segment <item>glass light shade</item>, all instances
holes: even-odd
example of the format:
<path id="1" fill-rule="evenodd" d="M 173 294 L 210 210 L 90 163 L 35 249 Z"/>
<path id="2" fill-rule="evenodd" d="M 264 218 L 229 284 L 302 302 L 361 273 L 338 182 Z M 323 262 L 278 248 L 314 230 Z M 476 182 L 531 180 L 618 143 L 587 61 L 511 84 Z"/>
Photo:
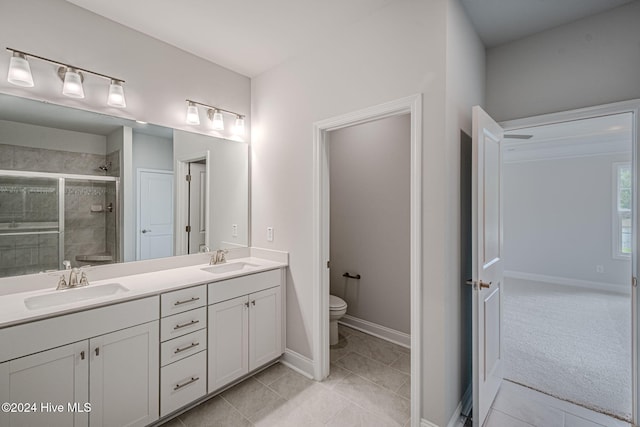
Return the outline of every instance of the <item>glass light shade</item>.
<path id="1" fill-rule="evenodd" d="M 15 51 L 11 57 L 7 81 L 15 85 L 25 87 L 33 87 L 34 83 L 29 64 L 24 54 Z"/>
<path id="2" fill-rule="evenodd" d="M 109 93 L 108 97 L 107 104 L 114 107 L 122 108 L 126 108 L 126 102 L 123 89 L 122 82 L 115 80 L 111 80 L 109 88 Z"/>
<path id="3" fill-rule="evenodd" d="M 84 92 L 82 84 L 82 79 L 80 74 L 75 70 L 71 68 L 67 68 L 64 79 L 63 89 L 62 91 L 63 95 L 68 96 L 74 98 L 84 98 Z"/>
<path id="4" fill-rule="evenodd" d="M 234 133 L 237 135 L 244 135 L 245 133 L 245 126 L 244 117 L 242 116 L 237 116 L 236 121 L 235 119 Z"/>
<path id="5" fill-rule="evenodd" d="M 218 110 L 215 110 L 215 111 L 212 118 L 213 129 L 216 130 L 224 130 L 224 122 L 222 113 Z"/>
<path id="6" fill-rule="evenodd" d="M 199 115 L 198 109 L 196 105 L 192 103 L 189 103 L 187 111 L 186 119 L 186 123 L 190 125 L 198 125 L 200 124 Z"/>

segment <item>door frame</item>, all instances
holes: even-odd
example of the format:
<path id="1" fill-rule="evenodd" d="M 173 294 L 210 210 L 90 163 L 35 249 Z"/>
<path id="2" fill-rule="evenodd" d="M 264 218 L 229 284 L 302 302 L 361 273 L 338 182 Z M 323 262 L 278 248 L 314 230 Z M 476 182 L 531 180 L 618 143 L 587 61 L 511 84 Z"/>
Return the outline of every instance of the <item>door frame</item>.
<path id="1" fill-rule="evenodd" d="M 169 170 L 162 169 L 140 168 L 136 168 L 136 224 L 135 228 L 136 238 L 135 242 L 136 246 L 136 260 L 140 260 L 141 254 L 141 241 L 140 243 L 141 235 L 141 177 L 142 173 L 154 173 L 166 175 L 174 175 L 173 171 Z M 175 225 L 174 227 L 174 233 L 175 231 Z M 175 222 L 175 215 L 174 220 Z M 175 182 L 175 176 L 174 179 Z"/>
<path id="2" fill-rule="evenodd" d="M 187 240 L 182 227 L 188 222 L 188 203 L 189 191 L 185 177 L 188 173 L 189 169 L 189 163 L 204 160 L 206 161 L 205 170 L 207 177 L 205 184 L 205 245 L 210 247 L 210 223 L 211 219 L 210 210 L 210 196 L 211 158 L 210 149 L 205 151 L 190 153 L 175 160 L 175 180 L 176 196 L 174 216 L 175 220 L 174 235 L 174 255 L 185 255 L 188 253 Z"/>
<path id="3" fill-rule="evenodd" d="M 526 118 L 503 121 L 499 123 L 506 132 L 535 126 L 539 126 L 620 113 L 632 113 L 632 173 L 634 178 L 632 228 L 632 246 L 634 256 L 631 257 L 632 267 L 632 274 L 634 278 L 638 277 L 638 267 L 640 260 L 640 254 L 638 250 L 640 241 L 640 231 L 638 227 L 638 216 L 640 179 L 638 165 L 638 158 L 640 150 L 640 140 L 638 130 L 638 123 L 640 111 L 640 99 L 631 100 L 536 116 Z M 634 424 L 638 424 L 640 412 L 640 375 L 638 361 L 638 356 L 640 352 L 640 320 L 638 314 L 638 308 L 640 304 L 640 294 L 636 286 L 631 285 L 632 323 L 631 327 L 632 341 L 632 419 Z"/>
<path id="4" fill-rule="evenodd" d="M 329 373 L 330 356 L 329 349 L 329 295 L 330 291 L 328 262 L 329 258 L 329 180 L 328 133 L 334 130 L 397 115 L 410 114 L 411 131 L 410 200 L 410 238 L 411 336 L 411 412 L 412 426 L 419 426 L 421 418 L 421 395 L 422 291 L 421 287 L 422 275 L 421 261 L 422 253 L 422 94 L 417 94 L 393 101 L 316 122 L 313 126 L 313 285 L 314 292 L 312 349 L 314 378 L 318 381 L 324 379 Z"/>

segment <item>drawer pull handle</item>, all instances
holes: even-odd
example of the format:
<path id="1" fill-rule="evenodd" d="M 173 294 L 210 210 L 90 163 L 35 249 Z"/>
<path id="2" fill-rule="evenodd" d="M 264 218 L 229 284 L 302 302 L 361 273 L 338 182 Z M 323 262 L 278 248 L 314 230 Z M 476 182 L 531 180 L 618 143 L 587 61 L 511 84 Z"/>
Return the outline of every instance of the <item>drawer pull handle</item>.
<path id="1" fill-rule="evenodd" d="M 176 301 L 174 304 L 174 306 L 178 306 L 183 304 L 192 302 L 197 301 L 201 298 L 199 297 L 193 297 L 187 300 L 180 301 Z"/>
<path id="2" fill-rule="evenodd" d="M 194 325 L 200 322 L 198 321 L 200 320 L 190 320 L 192 321 L 183 324 L 179 324 L 174 327 L 174 330 L 177 330 L 186 327 Z"/>
<path id="3" fill-rule="evenodd" d="M 191 379 L 186 382 L 182 384 L 178 384 L 174 387 L 174 391 L 193 383 L 199 380 L 201 378 L 197 377 L 192 377 Z"/>
<path id="4" fill-rule="evenodd" d="M 81 361 L 82 360 L 86 359 L 85 358 L 85 351 L 81 351 L 80 354 Z"/>
<path id="5" fill-rule="evenodd" d="M 177 348 L 174 352 L 174 354 L 178 354 L 182 352 L 190 349 L 199 345 L 199 342 L 196 342 L 192 343 L 188 346 L 181 348 Z"/>

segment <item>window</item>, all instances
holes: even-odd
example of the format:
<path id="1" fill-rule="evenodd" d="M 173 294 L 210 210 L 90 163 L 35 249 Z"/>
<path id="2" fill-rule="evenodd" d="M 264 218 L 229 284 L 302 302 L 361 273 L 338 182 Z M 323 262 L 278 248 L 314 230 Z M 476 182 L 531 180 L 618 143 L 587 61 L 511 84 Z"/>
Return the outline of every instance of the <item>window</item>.
<path id="1" fill-rule="evenodd" d="M 630 163 L 614 163 L 615 181 L 615 192 L 614 233 L 614 258 L 619 258 L 626 259 L 630 257 L 632 250 L 632 176 Z"/>

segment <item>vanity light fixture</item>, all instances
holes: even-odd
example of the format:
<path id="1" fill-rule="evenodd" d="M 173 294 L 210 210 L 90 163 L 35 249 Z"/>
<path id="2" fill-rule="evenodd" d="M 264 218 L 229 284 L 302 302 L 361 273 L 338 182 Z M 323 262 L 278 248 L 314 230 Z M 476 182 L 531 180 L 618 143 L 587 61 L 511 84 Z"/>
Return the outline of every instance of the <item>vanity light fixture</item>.
<path id="1" fill-rule="evenodd" d="M 7 80 L 14 85 L 25 87 L 33 87 L 34 83 L 30 67 L 25 55 L 23 53 L 14 51 L 11 58 Z"/>
<path id="2" fill-rule="evenodd" d="M 218 109 L 214 109 L 216 110 L 209 109 L 207 113 L 209 118 L 212 122 L 212 126 L 214 130 L 224 130 L 224 121 L 223 116 L 220 110 Z"/>
<path id="3" fill-rule="evenodd" d="M 13 53 L 10 64 L 9 73 L 7 79 L 12 84 L 25 87 L 33 87 L 34 83 L 27 57 L 38 59 L 58 66 L 57 72 L 63 83 L 62 93 L 66 96 L 77 98 L 84 98 L 84 90 L 82 85 L 84 78 L 84 74 L 91 74 L 106 79 L 110 80 L 109 93 L 107 100 L 107 105 L 115 107 L 122 108 L 126 107 L 126 103 L 123 86 L 124 80 L 99 73 L 93 71 L 57 61 L 22 51 L 7 47 L 6 49 Z"/>
<path id="4" fill-rule="evenodd" d="M 60 72 L 64 73 L 63 83 L 63 87 L 62 91 L 63 95 L 74 98 L 84 98 L 84 92 L 83 88 L 82 83 L 84 79 L 80 72 L 73 68 L 67 67 L 60 67 Z"/>
<path id="5" fill-rule="evenodd" d="M 238 135 L 244 135 L 244 115 L 217 107 L 187 99 L 186 101 L 188 105 L 186 122 L 189 124 L 196 125 L 200 124 L 199 120 L 190 120 L 191 117 L 198 117 L 198 111 L 197 106 L 201 106 L 207 108 L 207 117 L 211 120 L 213 129 L 219 131 L 224 130 L 224 122 L 223 113 L 230 114 L 236 116 L 235 125 L 233 129 L 234 133 Z"/>
<path id="6" fill-rule="evenodd" d="M 194 102 L 188 101 L 188 105 L 186 117 L 186 123 L 192 125 L 198 125 L 200 124 L 198 108 Z"/>
<path id="7" fill-rule="evenodd" d="M 234 133 L 237 135 L 242 136 L 245 134 L 245 127 L 244 116 L 240 115 L 237 115 L 236 117 L 234 129 Z"/>

